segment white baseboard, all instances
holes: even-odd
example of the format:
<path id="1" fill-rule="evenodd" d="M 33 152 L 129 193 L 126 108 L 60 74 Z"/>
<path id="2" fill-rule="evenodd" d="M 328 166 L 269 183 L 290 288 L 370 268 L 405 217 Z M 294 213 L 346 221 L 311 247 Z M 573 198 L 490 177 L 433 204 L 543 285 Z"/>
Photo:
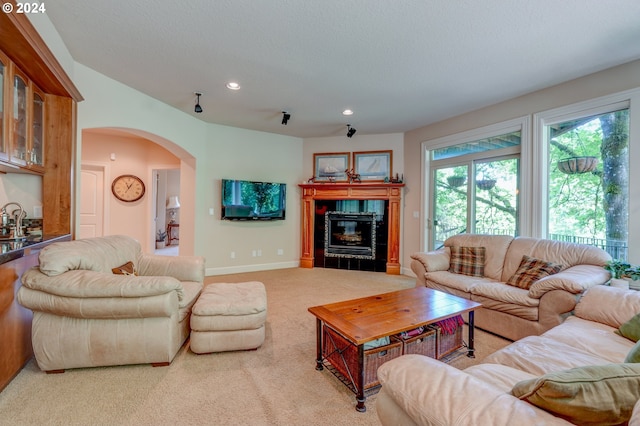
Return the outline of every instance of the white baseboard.
<path id="1" fill-rule="evenodd" d="M 204 271 L 206 276 L 224 275 L 231 274 L 269 270 L 292 268 L 299 267 L 299 261 L 288 261 L 290 262 L 285 262 L 262 264 L 256 264 L 230 267 L 208 268 Z"/>
<path id="2" fill-rule="evenodd" d="M 400 269 L 403 275 L 411 276 L 412 277 L 416 277 L 415 273 L 414 273 L 410 267 L 404 267 Z"/>

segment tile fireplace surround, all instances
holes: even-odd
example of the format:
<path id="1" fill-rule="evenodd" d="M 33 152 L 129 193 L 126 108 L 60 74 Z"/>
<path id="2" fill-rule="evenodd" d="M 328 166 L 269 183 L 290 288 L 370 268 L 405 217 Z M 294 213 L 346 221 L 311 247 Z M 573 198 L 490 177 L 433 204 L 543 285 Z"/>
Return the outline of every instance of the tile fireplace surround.
<path id="1" fill-rule="evenodd" d="M 400 210 L 403 184 L 371 183 L 325 183 L 317 184 L 300 184 L 302 191 L 302 239 L 300 267 L 307 268 L 314 268 L 314 232 L 315 206 L 316 200 L 388 200 L 388 214 L 389 220 L 386 274 L 400 274 L 399 252 L 400 242 Z"/>

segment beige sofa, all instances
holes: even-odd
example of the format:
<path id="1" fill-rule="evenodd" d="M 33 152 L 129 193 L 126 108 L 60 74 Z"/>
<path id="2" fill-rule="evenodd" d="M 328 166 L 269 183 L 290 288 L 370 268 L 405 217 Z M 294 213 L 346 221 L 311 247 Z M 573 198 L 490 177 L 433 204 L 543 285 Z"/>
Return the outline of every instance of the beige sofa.
<path id="1" fill-rule="evenodd" d="M 631 341 L 613 332 L 640 311 L 640 292 L 596 285 L 585 292 L 575 310 L 575 315 L 540 336 L 530 336 L 509 345 L 484 359 L 481 364 L 459 370 L 442 362 L 421 355 L 405 355 L 383 364 L 377 371 L 382 387 L 376 401 L 376 410 L 383 425 L 541 425 L 570 424 L 565 420 L 511 394 L 516 383 L 540 377 L 544 374 L 561 371 L 576 367 L 622 363 L 635 344 Z M 606 400 L 605 392 L 596 393 L 599 405 L 628 414 L 630 410 L 629 404 Z M 600 415 L 609 418 L 610 414 L 596 410 L 588 415 L 595 424 L 608 424 Z M 640 424 L 640 408 L 638 403 L 635 408 L 632 424 Z M 640 373 L 640 364 L 623 364 Z M 640 378 L 635 377 L 632 383 L 636 389 L 640 389 Z M 590 385 L 579 383 L 588 391 Z M 632 397 L 631 408 L 638 398 Z"/>
<path id="2" fill-rule="evenodd" d="M 528 335 L 537 335 L 559 324 L 575 307 L 577 296 L 591 286 L 607 283 L 611 275 L 602 267 L 611 258 L 605 251 L 593 246 L 533 238 L 492 235 L 460 234 L 446 239 L 443 250 L 412 254 L 411 267 L 417 278 L 417 284 L 480 302 L 482 306 L 475 314 L 475 326 L 516 341 Z M 561 271 L 533 283 L 528 290 L 505 284 L 519 267 L 523 255 L 562 265 Z M 449 272 L 451 247 L 485 247 L 486 253 L 483 277 L 477 277 Z"/>
<path id="3" fill-rule="evenodd" d="M 128 236 L 109 236 L 50 244 L 39 253 L 39 265 L 27 271 L 23 276 L 18 296 L 19 303 L 33 311 L 32 340 L 35 357 L 39 367 L 45 371 L 56 371 L 72 368 L 147 363 L 163 365 L 169 364 L 190 333 L 189 322 L 191 308 L 201 291 L 204 278 L 204 258 L 195 256 L 159 256 L 142 253 L 140 244 Z M 117 275 L 111 270 L 124 265 L 131 261 L 138 275 Z"/>

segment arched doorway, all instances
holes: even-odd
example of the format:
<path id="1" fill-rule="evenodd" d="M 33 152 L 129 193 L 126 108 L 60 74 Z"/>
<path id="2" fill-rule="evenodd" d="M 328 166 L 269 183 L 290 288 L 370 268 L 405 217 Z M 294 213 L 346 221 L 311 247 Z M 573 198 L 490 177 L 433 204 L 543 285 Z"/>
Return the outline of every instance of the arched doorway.
<path id="1" fill-rule="evenodd" d="M 160 225 L 156 219 L 158 212 L 154 171 L 175 169 L 179 170 L 180 204 L 180 253 L 189 255 L 194 253 L 194 216 L 195 158 L 180 146 L 160 136 L 136 129 L 114 128 L 82 129 L 82 144 L 80 164 L 78 198 L 76 202 L 76 235 L 80 238 L 84 236 L 122 234 L 129 235 L 139 240 L 145 252 L 154 252 L 157 231 Z M 141 179 L 145 187 L 145 193 L 141 199 L 131 202 L 126 202 L 118 199 L 112 194 L 111 185 L 114 179 L 122 175 L 132 175 Z M 102 210 L 103 224 L 88 225 L 87 216 L 98 209 Z M 93 191 L 97 195 L 87 202 L 87 196 Z M 102 183 L 96 175 L 96 170 L 102 173 Z M 163 219 L 162 227 L 166 229 L 166 223 Z M 163 199 L 162 204 L 167 205 Z"/>

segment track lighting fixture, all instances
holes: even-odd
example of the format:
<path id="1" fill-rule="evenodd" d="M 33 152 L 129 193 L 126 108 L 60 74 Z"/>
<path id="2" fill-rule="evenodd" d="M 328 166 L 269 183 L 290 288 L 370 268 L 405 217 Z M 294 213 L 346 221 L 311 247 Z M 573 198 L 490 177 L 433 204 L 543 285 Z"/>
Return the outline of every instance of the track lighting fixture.
<path id="1" fill-rule="evenodd" d="M 283 125 L 287 125 L 288 122 L 291 117 L 291 114 L 286 112 L 287 111 L 283 111 L 283 116 L 281 124 Z"/>
<path id="2" fill-rule="evenodd" d="M 203 93 L 195 92 L 195 94 L 197 97 L 196 103 L 194 109 L 195 113 L 201 113 L 203 112 L 203 108 L 201 106 L 199 102 L 200 97 L 202 94 Z"/>
<path id="3" fill-rule="evenodd" d="M 348 129 L 347 133 L 347 137 L 350 138 L 355 134 L 357 130 L 353 127 L 350 126 L 350 124 L 347 124 Z"/>

